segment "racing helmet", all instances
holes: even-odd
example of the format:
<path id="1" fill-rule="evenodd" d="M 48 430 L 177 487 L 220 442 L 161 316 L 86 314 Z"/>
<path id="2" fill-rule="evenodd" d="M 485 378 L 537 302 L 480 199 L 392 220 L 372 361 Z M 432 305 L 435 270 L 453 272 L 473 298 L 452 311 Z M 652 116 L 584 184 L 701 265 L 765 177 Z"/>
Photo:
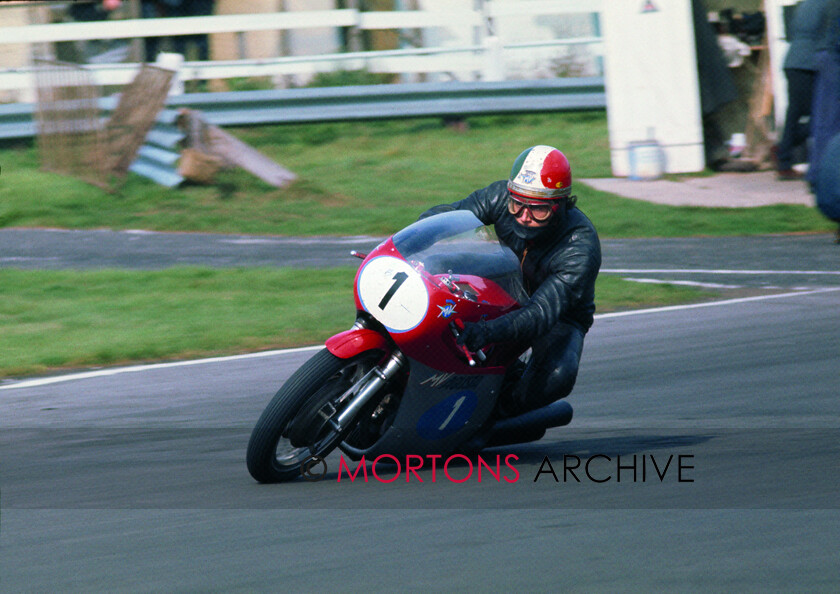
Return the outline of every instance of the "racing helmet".
<path id="1" fill-rule="evenodd" d="M 571 169 L 568 160 L 564 154 L 556 148 L 544 145 L 537 145 L 527 149 L 520 154 L 514 162 L 508 182 L 508 189 L 511 194 L 528 202 L 535 201 L 551 201 L 568 197 L 571 192 Z"/>

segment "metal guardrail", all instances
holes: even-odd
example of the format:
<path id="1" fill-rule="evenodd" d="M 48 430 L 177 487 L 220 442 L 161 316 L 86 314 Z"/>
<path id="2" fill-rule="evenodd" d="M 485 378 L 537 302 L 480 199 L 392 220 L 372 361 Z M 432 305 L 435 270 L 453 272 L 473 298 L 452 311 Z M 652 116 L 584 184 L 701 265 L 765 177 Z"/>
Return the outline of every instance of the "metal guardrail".
<path id="1" fill-rule="evenodd" d="M 129 171 L 148 178 L 166 187 L 174 187 L 180 185 L 185 179 L 178 173 L 177 164 L 181 154 L 179 144 L 186 135 L 176 126 L 177 110 L 165 107 L 158 115 L 155 126 L 147 134 L 144 145 L 140 147 L 137 157 L 129 167 Z"/>
<path id="2" fill-rule="evenodd" d="M 37 131 L 34 114 L 35 114 L 35 105 L 31 103 L 13 103 L 11 104 L 0 104 L 0 139 L 34 137 Z"/>
<path id="3" fill-rule="evenodd" d="M 201 111 L 208 123 L 220 126 L 235 126 L 427 117 L 463 117 L 475 115 L 596 110 L 607 109 L 603 77 L 583 77 L 522 81 L 423 83 L 210 93 L 198 93 L 170 96 L 131 169 L 166 186 L 178 185 L 182 180 L 176 171 L 179 143 L 184 134 L 174 125 L 178 108 L 186 108 Z M 0 139 L 35 137 L 36 132 L 33 104 L 0 104 Z M 100 99 L 100 107 L 107 113 L 116 107 L 117 97 Z"/>
<path id="4" fill-rule="evenodd" d="M 166 104 L 168 109 L 188 108 L 202 111 L 210 123 L 222 126 L 319 122 L 355 119 L 384 119 L 439 116 L 452 117 L 500 113 L 522 113 L 552 111 L 600 110 L 607 108 L 603 77 L 582 77 L 525 81 L 422 83 L 209 93 L 197 93 L 169 96 Z M 0 104 L 0 139 L 32 137 L 36 134 L 33 104 Z M 174 129 L 174 115 L 164 109 L 157 121 Z M 114 96 L 99 101 L 103 111 L 115 109 L 117 100 Z"/>
<path id="5" fill-rule="evenodd" d="M 535 80 L 531 81 L 422 83 L 319 88 L 186 95 L 170 97 L 167 107 L 186 107 L 202 111 L 209 122 L 216 125 L 251 125 L 271 123 L 292 123 L 421 117 L 457 117 L 483 114 L 606 109 L 606 99 L 603 77 Z"/>

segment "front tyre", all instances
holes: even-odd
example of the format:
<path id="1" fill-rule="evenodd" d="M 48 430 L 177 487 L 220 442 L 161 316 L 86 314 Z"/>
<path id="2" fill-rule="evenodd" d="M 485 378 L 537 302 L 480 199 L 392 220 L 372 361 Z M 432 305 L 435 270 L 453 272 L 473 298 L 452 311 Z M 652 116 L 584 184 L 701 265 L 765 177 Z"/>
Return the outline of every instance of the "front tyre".
<path id="1" fill-rule="evenodd" d="M 275 395 L 258 420 L 249 440 L 246 459 L 249 472 L 254 479 L 263 483 L 271 483 L 289 481 L 301 476 L 301 465 L 314 457 L 324 457 L 333 450 L 344 437 L 325 421 L 319 424 L 317 420 L 323 417 L 319 412 L 323 410 L 335 411 L 334 406 L 340 396 L 357 383 L 375 366 L 382 356 L 381 351 L 369 351 L 348 359 L 340 359 L 324 349 L 314 355 L 293 374 Z"/>

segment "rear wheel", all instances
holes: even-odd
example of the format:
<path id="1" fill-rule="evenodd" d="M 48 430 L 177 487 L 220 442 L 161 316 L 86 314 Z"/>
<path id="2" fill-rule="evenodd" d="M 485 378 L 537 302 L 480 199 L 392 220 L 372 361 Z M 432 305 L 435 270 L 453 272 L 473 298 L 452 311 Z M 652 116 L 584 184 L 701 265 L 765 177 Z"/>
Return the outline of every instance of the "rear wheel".
<path id="1" fill-rule="evenodd" d="M 382 351 L 367 351 L 349 359 L 340 359 L 325 349 L 320 351 L 296 371 L 276 394 L 258 420 L 250 439 L 246 457 L 248 470 L 255 480 L 265 483 L 282 482 L 297 478 L 313 458 L 323 458 L 341 442 L 346 431 L 339 433 L 330 422 L 336 417 L 341 408 L 360 387 L 361 380 L 381 359 Z"/>

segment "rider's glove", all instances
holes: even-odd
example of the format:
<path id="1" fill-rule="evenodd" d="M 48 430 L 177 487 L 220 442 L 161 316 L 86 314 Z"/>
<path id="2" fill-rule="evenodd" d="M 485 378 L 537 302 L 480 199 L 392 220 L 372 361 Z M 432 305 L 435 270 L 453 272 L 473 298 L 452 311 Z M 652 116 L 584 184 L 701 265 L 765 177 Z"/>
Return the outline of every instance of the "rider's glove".
<path id="1" fill-rule="evenodd" d="M 478 322 L 472 323 L 468 322 L 466 323 L 457 340 L 457 344 L 464 346 L 471 352 L 475 352 L 495 341 L 492 333 L 485 319 Z"/>

